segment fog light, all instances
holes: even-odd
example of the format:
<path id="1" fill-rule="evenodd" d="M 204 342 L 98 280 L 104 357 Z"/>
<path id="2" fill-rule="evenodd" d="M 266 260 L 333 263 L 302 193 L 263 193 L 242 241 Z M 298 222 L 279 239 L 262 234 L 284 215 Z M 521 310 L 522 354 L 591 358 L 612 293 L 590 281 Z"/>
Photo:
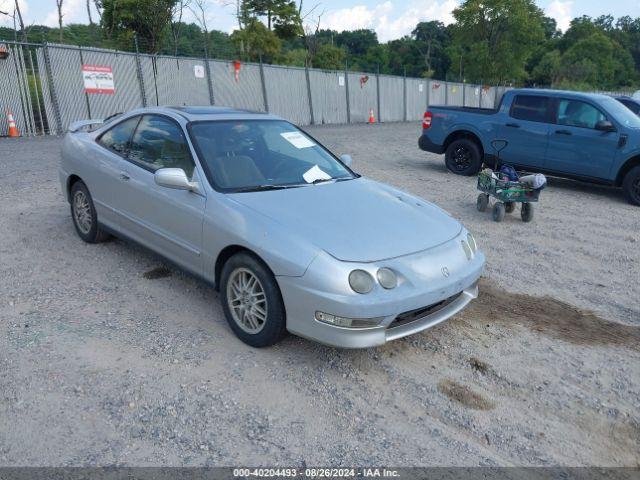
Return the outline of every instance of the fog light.
<path id="1" fill-rule="evenodd" d="M 357 329 L 360 328 L 369 328 L 378 326 L 384 317 L 370 318 L 350 318 L 333 315 L 318 311 L 315 312 L 315 319 L 321 322 L 340 327 Z"/>

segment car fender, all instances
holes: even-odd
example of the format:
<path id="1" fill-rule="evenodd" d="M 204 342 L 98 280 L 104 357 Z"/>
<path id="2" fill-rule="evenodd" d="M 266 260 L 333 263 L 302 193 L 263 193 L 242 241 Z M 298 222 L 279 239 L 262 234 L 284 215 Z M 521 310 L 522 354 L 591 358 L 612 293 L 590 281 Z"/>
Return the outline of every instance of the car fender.
<path id="1" fill-rule="evenodd" d="M 446 144 L 449 138 L 453 135 L 457 133 L 465 131 L 471 133 L 477 137 L 484 151 L 485 152 L 490 151 L 490 145 L 485 145 L 485 138 L 490 135 L 490 129 L 486 132 L 483 133 L 481 129 L 476 125 L 471 124 L 467 123 L 456 123 L 446 130 L 445 140 L 444 144 Z"/>
<path id="2" fill-rule="evenodd" d="M 204 272 L 206 277 L 215 280 L 215 264 L 220 253 L 229 246 L 237 246 L 253 252 L 264 261 L 275 275 L 297 277 L 303 276 L 310 264 L 320 251 L 317 247 L 299 235 L 286 229 L 275 220 L 221 193 L 215 192 L 207 197 L 207 204 L 203 228 L 203 243 L 209 247 L 205 250 L 210 252 L 211 258 L 205 259 Z"/>

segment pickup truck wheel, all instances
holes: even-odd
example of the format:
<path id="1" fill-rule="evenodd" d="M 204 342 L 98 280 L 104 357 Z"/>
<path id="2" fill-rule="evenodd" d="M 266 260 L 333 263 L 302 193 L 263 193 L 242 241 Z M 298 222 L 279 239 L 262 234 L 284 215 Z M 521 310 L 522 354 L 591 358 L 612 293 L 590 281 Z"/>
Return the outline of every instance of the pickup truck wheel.
<path id="1" fill-rule="evenodd" d="M 481 212 L 485 212 L 487 210 L 489 202 L 489 196 L 485 194 L 482 193 L 478 195 L 477 202 L 477 210 Z"/>
<path id="2" fill-rule="evenodd" d="M 504 203 L 500 202 L 498 202 L 494 205 L 492 215 L 493 213 L 493 220 L 496 222 L 502 222 L 505 216 L 505 207 Z"/>
<path id="3" fill-rule="evenodd" d="M 622 186 L 624 194 L 627 199 L 631 204 L 640 206 L 640 166 L 636 166 L 629 171 L 624 178 Z"/>
<path id="4" fill-rule="evenodd" d="M 88 243 L 99 243 L 107 240 L 111 236 L 100 227 L 94 204 L 90 193 L 86 185 L 82 181 L 78 181 L 73 184 L 70 192 L 71 204 L 70 204 L 72 220 L 78 236 L 84 241 Z"/>
<path id="5" fill-rule="evenodd" d="M 466 138 L 462 138 L 452 142 L 447 149 L 445 155 L 445 163 L 447 168 L 452 172 L 459 175 L 470 176 L 477 174 L 481 170 L 482 160 L 480 150 L 477 144 L 471 140 Z"/>

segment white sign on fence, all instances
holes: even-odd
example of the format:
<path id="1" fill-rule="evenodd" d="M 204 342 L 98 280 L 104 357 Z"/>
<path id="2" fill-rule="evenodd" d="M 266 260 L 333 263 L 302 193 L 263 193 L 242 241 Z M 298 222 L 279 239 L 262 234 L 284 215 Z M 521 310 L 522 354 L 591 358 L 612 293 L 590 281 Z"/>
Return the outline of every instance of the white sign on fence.
<path id="1" fill-rule="evenodd" d="M 196 78 L 205 78 L 205 70 L 203 65 L 194 65 L 194 73 Z"/>
<path id="2" fill-rule="evenodd" d="M 82 71 L 85 93 L 92 94 L 115 94 L 115 90 L 113 72 L 110 66 L 83 64 L 82 67 Z"/>
<path id="3" fill-rule="evenodd" d="M 345 77 L 341 75 L 339 75 L 338 78 L 338 82 L 340 87 L 341 87 L 345 86 Z"/>

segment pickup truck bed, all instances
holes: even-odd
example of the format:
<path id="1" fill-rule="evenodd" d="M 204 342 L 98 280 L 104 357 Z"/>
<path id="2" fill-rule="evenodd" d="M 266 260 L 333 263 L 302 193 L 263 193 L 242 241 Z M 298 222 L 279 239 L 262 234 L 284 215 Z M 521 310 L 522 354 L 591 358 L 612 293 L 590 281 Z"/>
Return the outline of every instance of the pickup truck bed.
<path id="1" fill-rule="evenodd" d="M 626 197 L 632 203 L 640 205 L 640 119 L 620 103 L 608 96 L 575 92 L 529 89 L 506 91 L 497 110 L 466 107 L 433 106 L 425 113 L 419 147 L 423 150 L 439 154 L 445 153 L 445 162 L 448 169 L 459 175 L 476 175 L 485 161 L 492 166 L 496 155 L 491 143 L 495 140 L 507 141 L 507 145 L 500 154 L 501 163 L 507 163 L 518 169 L 622 187 Z"/>

